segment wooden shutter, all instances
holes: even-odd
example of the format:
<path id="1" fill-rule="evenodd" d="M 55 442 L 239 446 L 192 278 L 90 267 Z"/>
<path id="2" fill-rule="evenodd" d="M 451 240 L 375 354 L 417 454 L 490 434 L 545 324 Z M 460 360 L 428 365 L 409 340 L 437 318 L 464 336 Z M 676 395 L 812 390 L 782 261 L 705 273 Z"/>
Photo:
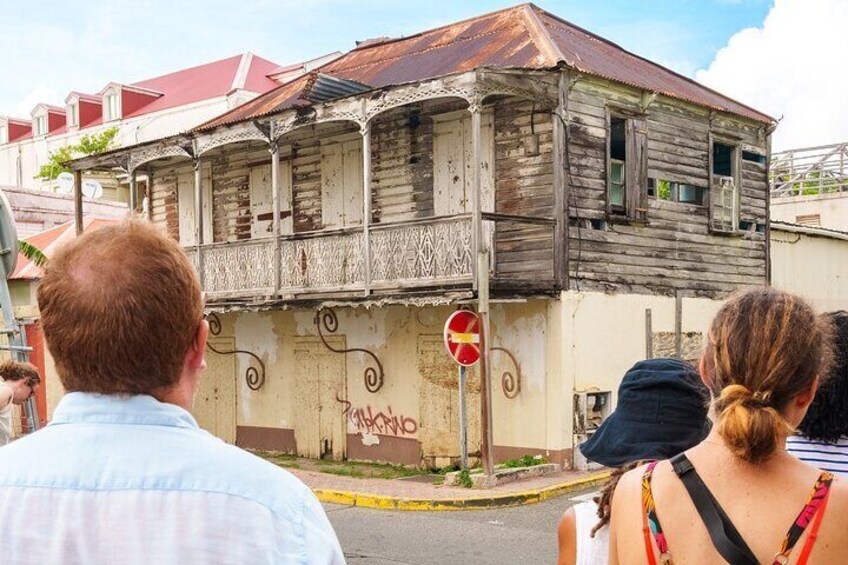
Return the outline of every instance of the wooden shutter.
<path id="1" fill-rule="evenodd" d="M 643 220 L 647 218 L 647 181 L 648 175 L 647 122 L 644 117 L 628 119 L 626 123 L 626 170 L 625 174 L 626 186 L 626 213 L 629 218 Z"/>
<path id="2" fill-rule="evenodd" d="M 251 238 L 255 239 L 273 236 L 273 211 L 271 177 L 271 164 L 251 167 L 249 179 L 251 219 Z"/>
<path id="3" fill-rule="evenodd" d="M 177 178 L 178 189 L 179 239 L 180 243 L 185 246 L 197 245 L 196 234 L 194 171 L 190 171 L 179 174 Z M 212 200 L 212 190 L 211 167 L 205 165 L 201 170 L 201 182 L 203 193 L 203 234 L 204 244 L 213 243 Z"/>

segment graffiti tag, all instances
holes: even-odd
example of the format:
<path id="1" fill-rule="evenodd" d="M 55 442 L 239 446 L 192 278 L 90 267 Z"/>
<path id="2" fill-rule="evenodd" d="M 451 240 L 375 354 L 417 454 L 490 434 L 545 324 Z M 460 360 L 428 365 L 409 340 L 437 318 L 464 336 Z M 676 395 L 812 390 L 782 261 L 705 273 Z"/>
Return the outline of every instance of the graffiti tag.
<path id="1" fill-rule="evenodd" d="M 343 407 L 343 414 L 347 420 L 356 431 L 356 433 L 363 433 L 402 436 L 414 435 L 418 430 L 418 422 L 413 418 L 399 414 L 394 414 L 390 406 L 383 411 L 375 409 L 371 406 L 354 407 L 350 401 L 340 398 L 337 393 L 336 399 Z"/>

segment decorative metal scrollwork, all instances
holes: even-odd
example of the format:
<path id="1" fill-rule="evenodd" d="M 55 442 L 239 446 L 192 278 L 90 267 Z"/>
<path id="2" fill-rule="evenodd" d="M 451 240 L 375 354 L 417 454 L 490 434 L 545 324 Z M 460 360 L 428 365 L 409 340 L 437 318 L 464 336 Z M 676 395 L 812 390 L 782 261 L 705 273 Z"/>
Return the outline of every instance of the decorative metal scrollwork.
<path id="1" fill-rule="evenodd" d="M 494 352 L 499 351 L 505 353 L 511 361 L 515 369 L 515 373 L 508 370 L 503 373 L 501 378 L 501 382 L 504 395 L 509 399 L 514 399 L 520 393 L 522 376 L 520 366 L 515 357 L 508 349 L 501 347 L 491 347 L 489 352 Z"/>
<path id="2" fill-rule="evenodd" d="M 259 364 L 259 370 L 251 364 L 245 372 L 245 378 L 247 386 L 253 391 L 257 391 L 264 385 L 266 374 L 266 369 L 264 364 L 260 357 L 254 353 L 244 350 L 220 350 L 207 342 L 207 348 L 219 355 L 226 355 L 245 354 L 250 356 Z M 220 318 L 214 313 L 210 313 L 206 315 L 209 326 L 211 335 L 216 336 L 220 335 L 222 328 Z"/>
<path id="3" fill-rule="evenodd" d="M 338 318 L 334 310 L 330 308 L 326 308 L 317 311 L 315 317 L 315 322 L 319 336 L 326 348 L 335 353 L 344 354 L 358 352 L 364 353 L 371 357 L 376 364 L 376 368 L 370 366 L 365 369 L 364 374 L 364 383 L 367 390 L 372 393 L 376 393 L 382 388 L 384 381 L 384 372 L 382 364 L 377 356 L 372 352 L 368 350 L 359 348 L 339 349 L 335 348 L 329 344 L 324 334 L 325 330 L 329 335 L 335 333 L 338 329 Z"/>

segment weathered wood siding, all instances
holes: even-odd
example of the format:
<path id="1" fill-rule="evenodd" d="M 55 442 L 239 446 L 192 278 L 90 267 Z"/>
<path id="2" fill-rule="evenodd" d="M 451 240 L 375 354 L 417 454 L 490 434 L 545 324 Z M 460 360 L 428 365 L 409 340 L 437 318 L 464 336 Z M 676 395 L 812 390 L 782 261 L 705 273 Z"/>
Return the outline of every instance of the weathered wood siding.
<path id="1" fill-rule="evenodd" d="M 569 203 L 569 267 L 571 288 L 623 292 L 691 295 L 721 297 L 741 286 L 764 284 L 766 279 L 766 243 L 762 234 L 718 235 L 709 230 L 709 207 L 648 199 L 647 223 L 609 221 L 606 208 L 607 110 L 613 108 L 644 115 L 647 121 L 648 177 L 704 187 L 709 185 L 710 134 L 736 139 L 740 148 L 765 154 L 767 150 L 760 125 L 725 117 L 717 118 L 708 111 L 682 102 L 660 97 L 643 110 L 641 92 L 596 79 L 581 76 L 569 94 L 568 171 L 571 184 Z M 764 166 L 741 160 L 740 219 L 754 224 L 765 225 L 766 178 Z"/>
<path id="2" fill-rule="evenodd" d="M 553 143 L 552 108 L 537 107 L 525 100 L 507 99 L 495 104 L 495 213 L 550 218 L 554 218 L 553 171 Z M 507 277 L 513 280 L 527 280 L 536 281 L 553 279 L 554 227 L 516 222 L 499 222 L 496 230 L 494 250 L 497 277 Z M 537 137 L 538 144 L 530 138 L 533 134 Z"/>

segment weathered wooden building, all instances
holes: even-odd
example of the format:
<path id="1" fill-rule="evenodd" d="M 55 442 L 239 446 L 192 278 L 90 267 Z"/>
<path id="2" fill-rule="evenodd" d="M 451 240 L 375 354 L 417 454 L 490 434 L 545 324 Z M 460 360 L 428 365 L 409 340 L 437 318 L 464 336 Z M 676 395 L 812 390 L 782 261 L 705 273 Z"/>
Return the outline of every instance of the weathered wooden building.
<path id="1" fill-rule="evenodd" d="M 569 465 L 575 440 L 587 420 L 575 391 L 614 391 L 594 402 L 594 410 L 609 409 L 619 377 L 631 363 L 647 355 L 698 347 L 700 333 L 724 296 L 740 287 L 768 281 L 768 152 L 773 119 L 528 4 L 399 39 L 370 40 L 311 74 L 292 81 L 188 133 L 74 162 L 75 171 L 119 167 L 151 188 L 149 218 L 182 242 L 198 269 L 213 316 L 213 348 L 237 355 L 210 355 L 210 371 L 196 409 L 200 421 L 227 440 L 244 446 L 295 451 L 304 455 L 439 464 L 459 454 L 456 369 L 443 350 L 441 332 L 446 316 L 458 307 L 479 307 L 489 312 L 494 446 L 497 459 L 537 452 Z M 471 409 L 471 451 L 480 442 L 480 409 Z M 472 408 L 480 405 L 480 378 L 472 374 L 468 392 Z"/>

